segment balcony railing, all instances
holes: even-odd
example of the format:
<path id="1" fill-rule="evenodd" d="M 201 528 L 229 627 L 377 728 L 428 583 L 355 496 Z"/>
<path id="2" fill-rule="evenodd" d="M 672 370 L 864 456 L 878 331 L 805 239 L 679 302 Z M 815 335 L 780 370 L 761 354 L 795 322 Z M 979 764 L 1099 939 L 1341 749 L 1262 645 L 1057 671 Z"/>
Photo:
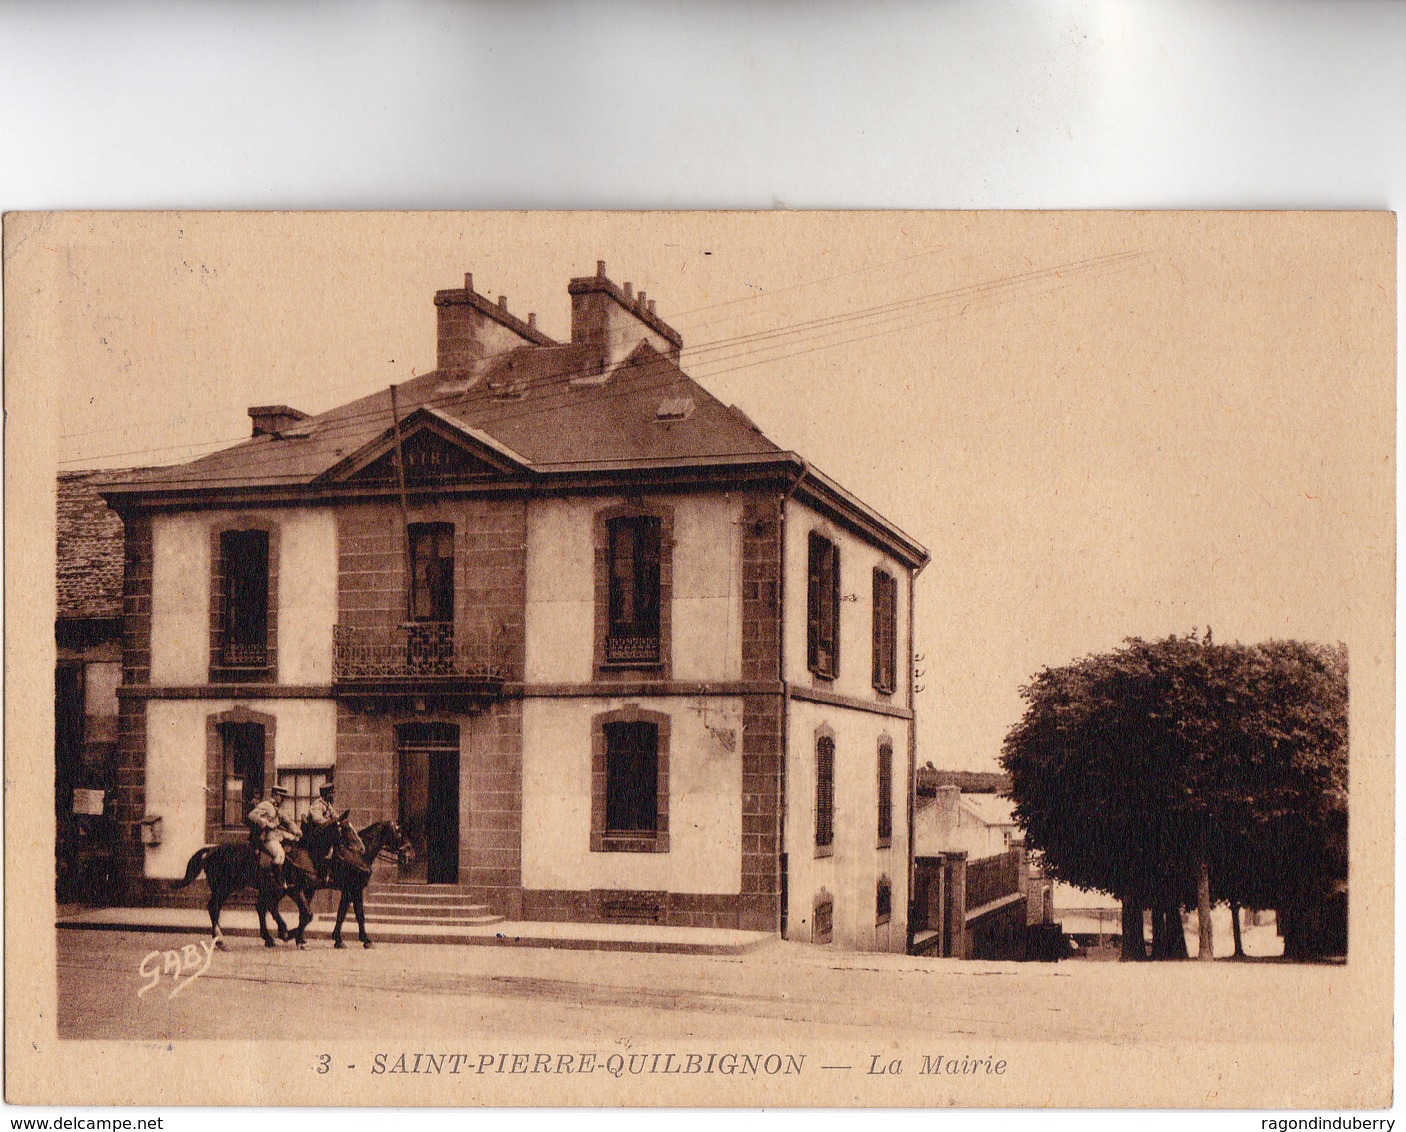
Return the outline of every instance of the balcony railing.
<path id="1" fill-rule="evenodd" d="M 225 641 L 220 648 L 220 658 L 222 667 L 231 668 L 261 668 L 268 665 L 268 650 L 266 644 L 244 644 Z"/>
<path id="2" fill-rule="evenodd" d="M 613 635 L 606 638 L 606 663 L 652 663 L 660 660 L 660 640 L 658 636 L 617 636 Z"/>
<path id="3" fill-rule="evenodd" d="M 397 625 L 371 627 L 333 626 L 333 683 L 349 687 L 381 685 L 400 690 L 472 685 L 487 689 L 499 687 L 507 675 L 503 631 L 496 625 L 467 626 L 446 622 L 417 622 Z"/>

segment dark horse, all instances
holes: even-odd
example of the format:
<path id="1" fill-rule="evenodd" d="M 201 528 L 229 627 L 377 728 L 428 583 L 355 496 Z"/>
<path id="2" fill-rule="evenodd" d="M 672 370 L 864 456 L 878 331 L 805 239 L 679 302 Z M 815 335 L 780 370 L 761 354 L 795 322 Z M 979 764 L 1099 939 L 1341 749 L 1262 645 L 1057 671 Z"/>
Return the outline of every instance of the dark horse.
<path id="1" fill-rule="evenodd" d="M 328 864 L 328 879 L 324 884 L 320 878 L 302 891 L 309 900 L 317 888 L 339 889 L 341 896 L 333 933 L 334 948 L 343 949 L 342 930 L 348 908 L 354 909 L 361 943 L 367 949 L 374 947 L 365 927 L 364 894 L 371 877 L 371 867 L 383 853 L 398 857 L 413 853 L 411 842 L 395 821 L 379 821 L 359 831 L 352 829 L 346 811 L 326 834 L 312 829 L 304 837 L 314 858 L 322 860 L 329 848 L 332 854 Z M 295 893 L 289 891 L 284 894 L 297 899 Z"/>
<path id="2" fill-rule="evenodd" d="M 348 810 L 322 834 L 310 825 L 306 834 L 312 845 L 302 842 L 289 847 L 289 864 L 284 875 L 259 864 L 257 848 L 247 843 L 203 847 L 190 858 L 184 878 L 172 887 L 183 888 L 204 872 L 210 888 L 209 911 L 216 947 L 226 949 L 218 921 L 221 909 L 232 893 L 247 886 L 256 888 L 260 933 L 266 947 L 276 946 L 267 928 L 266 916 L 271 914 L 278 927 L 279 939 L 294 938 L 299 949 L 305 948 L 304 930 L 312 920 L 311 897 L 321 887 L 339 888 L 343 893 L 334 933 L 334 946 L 342 949 L 341 929 L 348 906 L 355 906 L 363 947 L 372 946 L 365 930 L 363 896 L 370 877 L 369 867 L 383 851 L 405 852 L 411 844 L 394 821 L 376 822 L 358 834 L 348 823 Z M 293 899 L 299 908 L 299 926 L 290 933 L 277 908 L 284 896 Z M 311 866 L 312 859 L 321 859 L 329 849 L 333 854 L 328 866 L 329 880 L 325 885 Z"/>
<path id="3" fill-rule="evenodd" d="M 267 926 L 267 917 L 270 913 L 277 925 L 279 939 L 288 940 L 290 933 L 278 910 L 278 905 L 284 895 L 291 896 L 299 907 L 299 923 L 292 935 L 299 949 L 305 948 L 304 932 L 313 915 L 305 889 L 314 882 L 311 860 L 301 846 L 289 845 L 288 862 L 283 872 L 261 864 L 259 849 L 246 841 L 216 846 L 203 846 L 189 859 L 185 876 L 173 885 L 174 890 L 184 888 L 204 872 L 211 893 L 207 904 L 215 947 L 226 949 L 219 923 L 221 909 L 233 893 L 245 887 L 255 887 L 260 934 L 267 948 L 276 946 Z"/>

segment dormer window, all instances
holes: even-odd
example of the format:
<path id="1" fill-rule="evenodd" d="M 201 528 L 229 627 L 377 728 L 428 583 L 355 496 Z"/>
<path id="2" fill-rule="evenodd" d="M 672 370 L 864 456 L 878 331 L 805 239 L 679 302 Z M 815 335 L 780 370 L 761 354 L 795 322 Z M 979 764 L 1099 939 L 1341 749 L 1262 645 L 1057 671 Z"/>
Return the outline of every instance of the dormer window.
<path id="1" fill-rule="evenodd" d="M 680 421 L 687 419 L 692 413 L 694 409 L 693 398 L 683 397 L 668 399 L 661 401 L 656 411 L 656 420 L 661 422 Z"/>

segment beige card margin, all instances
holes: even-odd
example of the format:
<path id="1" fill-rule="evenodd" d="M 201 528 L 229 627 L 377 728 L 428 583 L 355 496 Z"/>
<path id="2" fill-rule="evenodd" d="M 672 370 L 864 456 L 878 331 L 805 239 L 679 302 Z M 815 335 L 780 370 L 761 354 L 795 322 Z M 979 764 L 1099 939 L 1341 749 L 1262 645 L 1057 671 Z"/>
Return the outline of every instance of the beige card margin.
<path id="1" fill-rule="evenodd" d="M 64 347 L 44 313 L 46 273 L 55 269 L 28 239 L 50 219 L 38 213 L 5 217 L 5 610 L 6 614 L 5 813 L 6 1094 L 11 1103 L 202 1104 L 294 1103 L 315 1093 L 306 1063 L 326 1043 L 62 1042 L 55 1038 L 52 789 L 54 569 L 54 470 Z M 1393 947 L 1394 578 L 1379 553 L 1354 580 L 1353 615 L 1343 634 L 1352 651 L 1352 957 L 1335 986 L 1340 1014 L 1358 1023 L 1305 1044 L 1273 1042 L 1277 1005 L 1271 994 L 1240 1005 L 1264 1016 L 1266 1042 L 1247 1045 L 1170 1045 L 1103 1043 L 1006 1043 L 1027 1070 L 998 1093 L 952 1090 L 941 1096 L 911 1077 L 881 1093 L 849 1082 L 831 1089 L 814 1080 L 712 1079 L 624 1082 L 525 1078 L 474 1090 L 471 1103 L 501 1105 L 912 1105 L 1158 1107 L 1379 1107 L 1391 1103 Z M 1395 413 L 1395 217 L 1389 213 L 1354 214 L 1338 256 L 1355 256 L 1383 287 L 1383 307 L 1368 324 L 1343 329 L 1341 363 L 1349 356 L 1373 373 L 1372 404 L 1363 408 L 1367 431 L 1343 442 L 1385 447 L 1388 486 L 1359 484 L 1355 528 L 1365 543 L 1394 545 Z M 464 1104 L 466 1091 L 450 1079 L 340 1079 L 339 1102 L 372 1105 Z M 753 214 L 759 239 L 795 239 L 822 226 L 833 235 L 858 219 L 847 214 Z M 546 213 L 518 215 L 524 230 L 562 230 L 601 218 Z M 641 239 L 701 215 L 636 214 Z M 1166 235 L 1197 222 L 1189 214 L 1152 214 L 1141 219 Z M 1311 233 L 1326 214 L 1285 214 L 1272 221 Z M 1175 987 L 1159 971 L 1148 969 L 1149 1008 Z M 833 1056 L 873 1052 L 867 1045 L 824 1048 Z M 1109 224 L 1128 223 L 1129 213 L 1103 216 Z M 983 214 L 983 223 L 1000 223 L 1006 214 Z M 1101 214 L 1077 214 L 1086 223 L 1099 223 Z M 415 219 L 392 213 L 387 226 Z"/>

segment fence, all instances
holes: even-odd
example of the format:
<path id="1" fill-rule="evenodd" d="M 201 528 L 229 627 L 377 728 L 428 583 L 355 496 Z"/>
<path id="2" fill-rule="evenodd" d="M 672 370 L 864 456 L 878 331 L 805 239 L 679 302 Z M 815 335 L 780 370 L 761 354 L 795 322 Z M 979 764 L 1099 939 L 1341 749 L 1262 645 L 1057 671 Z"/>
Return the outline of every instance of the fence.
<path id="1" fill-rule="evenodd" d="M 1010 850 L 1001 854 L 968 862 L 966 869 L 966 893 L 965 908 L 969 913 L 1020 891 L 1020 854 L 1018 850 Z"/>
<path id="2" fill-rule="evenodd" d="M 1026 903 L 1021 890 L 1021 850 L 1015 849 L 995 856 L 968 862 L 966 853 L 959 851 L 915 858 L 912 906 L 910 910 L 911 952 L 918 954 L 987 959 L 1024 959 Z"/>

